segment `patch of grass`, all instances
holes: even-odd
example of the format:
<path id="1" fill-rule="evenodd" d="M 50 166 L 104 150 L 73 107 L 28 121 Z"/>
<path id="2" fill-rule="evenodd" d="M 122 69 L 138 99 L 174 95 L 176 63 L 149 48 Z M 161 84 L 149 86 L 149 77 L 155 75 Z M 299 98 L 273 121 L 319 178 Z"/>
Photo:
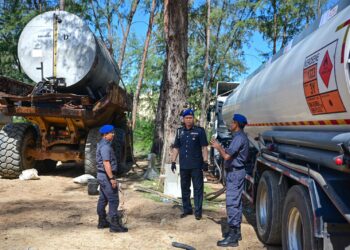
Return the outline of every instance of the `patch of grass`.
<path id="1" fill-rule="evenodd" d="M 147 188 L 160 192 L 163 192 L 163 187 L 160 185 L 159 184 L 158 180 L 153 180 L 155 181 L 149 180 L 144 180 L 140 182 L 140 185 Z"/>
<path id="2" fill-rule="evenodd" d="M 214 211 L 214 212 L 219 210 L 224 207 L 225 207 L 225 202 L 223 201 L 224 202 L 211 201 L 204 199 L 203 202 L 203 208 L 210 211 Z"/>
<path id="3" fill-rule="evenodd" d="M 214 189 L 213 188 L 209 186 L 204 184 L 204 193 L 206 194 L 214 192 Z"/>
<path id="4" fill-rule="evenodd" d="M 139 117 L 136 121 L 136 126 L 134 132 L 134 152 L 135 156 L 142 156 L 146 155 L 150 152 L 152 145 L 154 126 L 154 122 L 150 120 L 144 119 L 139 119 Z"/>
<path id="5" fill-rule="evenodd" d="M 162 198 L 159 196 L 155 194 L 147 193 L 143 193 L 143 197 L 148 198 L 146 199 L 150 199 L 156 202 L 162 202 Z"/>

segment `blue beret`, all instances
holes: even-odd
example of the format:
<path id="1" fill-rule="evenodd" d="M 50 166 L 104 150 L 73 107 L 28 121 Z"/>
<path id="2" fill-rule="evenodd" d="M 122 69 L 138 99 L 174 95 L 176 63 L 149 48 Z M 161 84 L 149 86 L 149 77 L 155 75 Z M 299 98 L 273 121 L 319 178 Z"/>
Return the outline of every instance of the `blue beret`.
<path id="1" fill-rule="evenodd" d="M 182 112 L 182 116 L 184 117 L 189 115 L 194 116 L 194 111 L 191 109 L 187 109 Z"/>
<path id="2" fill-rule="evenodd" d="M 114 126 L 112 125 L 103 125 L 99 130 L 100 133 L 102 134 L 106 134 L 112 132 L 114 130 Z"/>
<path id="3" fill-rule="evenodd" d="M 240 114 L 234 114 L 233 118 L 231 118 L 235 121 L 245 124 L 249 123 L 248 122 L 246 117 Z"/>

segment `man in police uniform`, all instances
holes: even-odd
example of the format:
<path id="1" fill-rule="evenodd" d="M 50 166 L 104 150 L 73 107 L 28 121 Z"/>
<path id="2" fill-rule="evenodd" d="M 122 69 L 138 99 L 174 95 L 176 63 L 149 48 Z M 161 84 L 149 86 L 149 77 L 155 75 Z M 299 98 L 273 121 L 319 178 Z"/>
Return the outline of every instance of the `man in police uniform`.
<path id="1" fill-rule="evenodd" d="M 121 225 L 121 221 L 118 214 L 119 199 L 118 190 L 118 184 L 115 175 L 117 171 L 117 163 L 116 156 L 111 144 L 113 140 L 114 136 L 114 127 L 111 125 L 103 125 L 99 130 L 102 136 L 102 138 L 97 145 L 96 157 L 97 165 L 97 178 L 100 185 L 100 195 L 98 200 L 97 209 L 97 213 L 99 217 L 98 224 L 99 229 L 110 227 L 110 232 L 126 232 L 129 230 L 127 228 Z M 106 207 L 109 203 L 109 207 L 108 222 L 106 217 Z"/>
<path id="2" fill-rule="evenodd" d="M 227 221 L 230 228 L 229 232 L 225 234 L 225 238 L 217 243 L 218 246 L 226 247 L 231 246 L 233 247 L 238 246 L 238 241 L 241 240 L 241 227 L 240 229 L 242 218 L 242 196 L 244 185 L 244 181 L 246 173 L 245 168 L 248 158 L 249 146 L 249 142 L 247 137 L 243 130 L 248 120 L 242 115 L 238 114 L 234 114 L 230 128 L 233 133 L 233 138 L 228 148 L 224 149 L 215 139 L 211 139 L 211 146 L 218 150 L 220 154 L 225 160 L 226 176 L 226 203 Z"/>
<path id="3" fill-rule="evenodd" d="M 190 188 L 192 179 L 194 191 L 195 219 L 200 220 L 202 217 L 203 189 L 204 189 L 203 176 L 203 170 L 208 171 L 208 157 L 207 148 L 208 144 L 204 128 L 194 126 L 194 111 L 191 109 L 187 109 L 182 112 L 184 126 L 177 129 L 177 131 L 172 154 L 172 162 L 171 169 L 175 174 L 177 157 L 179 154 L 182 199 L 183 205 L 183 212 L 180 217 L 183 218 L 193 213 L 190 197 L 191 193 Z"/>

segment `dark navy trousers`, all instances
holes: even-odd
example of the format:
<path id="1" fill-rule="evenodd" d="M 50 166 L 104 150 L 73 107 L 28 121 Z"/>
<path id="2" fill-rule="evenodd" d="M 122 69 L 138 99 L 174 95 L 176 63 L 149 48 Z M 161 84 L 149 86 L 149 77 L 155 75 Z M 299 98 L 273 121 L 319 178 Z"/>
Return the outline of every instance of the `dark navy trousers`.
<path id="1" fill-rule="evenodd" d="M 106 208 L 107 204 L 109 205 L 109 209 L 108 213 L 109 217 L 113 217 L 118 215 L 119 198 L 118 189 L 119 188 L 112 188 L 112 185 L 106 175 L 106 174 L 102 173 L 98 173 L 97 176 L 98 181 L 100 185 L 99 200 L 98 198 L 97 209 L 97 213 L 99 216 L 106 217 Z"/>
<path id="2" fill-rule="evenodd" d="M 233 169 L 227 170 L 226 181 L 226 204 L 227 220 L 229 227 L 239 227 L 241 223 L 242 219 L 242 195 L 244 187 L 244 183 L 246 172 L 244 168 L 239 169 Z"/>
<path id="3" fill-rule="evenodd" d="M 191 194 L 191 189 L 190 191 L 191 183 L 191 179 L 193 183 L 194 193 L 194 195 L 195 215 L 202 215 L 203 192 L 204 187 L 203 178 L 203 173 L 202 169 L 198 168 L 190 169 L 181 169 L 180 167 L 181 186 L 183 209 L 184 214 L 185 213 L 189 213 L 193 212 L 190 198 Z"/>

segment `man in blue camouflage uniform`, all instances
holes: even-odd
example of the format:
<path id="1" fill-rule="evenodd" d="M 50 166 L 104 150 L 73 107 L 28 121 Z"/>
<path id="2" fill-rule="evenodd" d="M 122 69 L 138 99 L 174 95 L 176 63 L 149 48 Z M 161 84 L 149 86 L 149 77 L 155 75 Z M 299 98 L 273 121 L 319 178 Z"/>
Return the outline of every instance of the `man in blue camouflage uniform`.
<path id="1" fill-rule="evenodd" d="M 226 203 L 227 221 L 230 228 L 229 232 L 225 234 L 225 238 L 217 243 L 218 246 L 226 247 L 231 246 L 233 247 L 238 246 L 238 241 L 241 240 L 242 203 L 242 195 L 244 187 L 244 182 L 246 173 L 245 168 L 248 159 L 249 149 L 249 142 L 247 137 L 243 130 L 248 121 L 243 115 L 235 114 L 230 128 L 233 133 L 233 138 L 228 148 L 224 149 L 215 139 L 211 139 L 211 146 L 218 150 L 220 154 L 225 160 L 226 178 Z"/>
<path id="2" fill-rule="evenodd" d="M 127 232 L 128 230 L 126 227 L 122 226 L 121 221 L 118 214 L 119 198 L 118 191 L 118 184 L 115 175 L 117 171 L 117 162 L 115 153 L 112 147 L 112 143 L 114 136 L 114 127 L 111 125 L 103 125 L 99 130 L 102 136 L 102 138 L 97 145 L 96 157 L 97 167 L 97 178 L 100 185 L 100 193 L 97 206 L 97 213 L 99 217 L 98 224 L 98 229 L 106 228 L 110 227 L 110 232 Z M 106 208 L 107 204 L 109 205 L 109 210 L 108 219 L 107 221 Z"/>
<path id="3" fill-rule="evenodd" d="M 201 127 L 194 126 L 194 111 L 191 109 L 187 109 L 182 112 L 184 126 L 177 129 L 176 137 L 174 142 L 172 156 L 172 163 L 171 168 L 174 174 L 175 173 L 177 156 L 179 155 L 182 199 L 183 205 L 183 212 L 180 217 L 183 218 L 193 213 L 190 197 L 191 193 L 190 187 L 191 185 L 191 179 L 193 184 L 194 192 L 195 218 L 199 221 L 202 217 L 203 189 L 204 189 L 203 172 L 208 170 L 208 157 L 207 148 L 208 144 L 205 132 L 205 130 Z"/>

